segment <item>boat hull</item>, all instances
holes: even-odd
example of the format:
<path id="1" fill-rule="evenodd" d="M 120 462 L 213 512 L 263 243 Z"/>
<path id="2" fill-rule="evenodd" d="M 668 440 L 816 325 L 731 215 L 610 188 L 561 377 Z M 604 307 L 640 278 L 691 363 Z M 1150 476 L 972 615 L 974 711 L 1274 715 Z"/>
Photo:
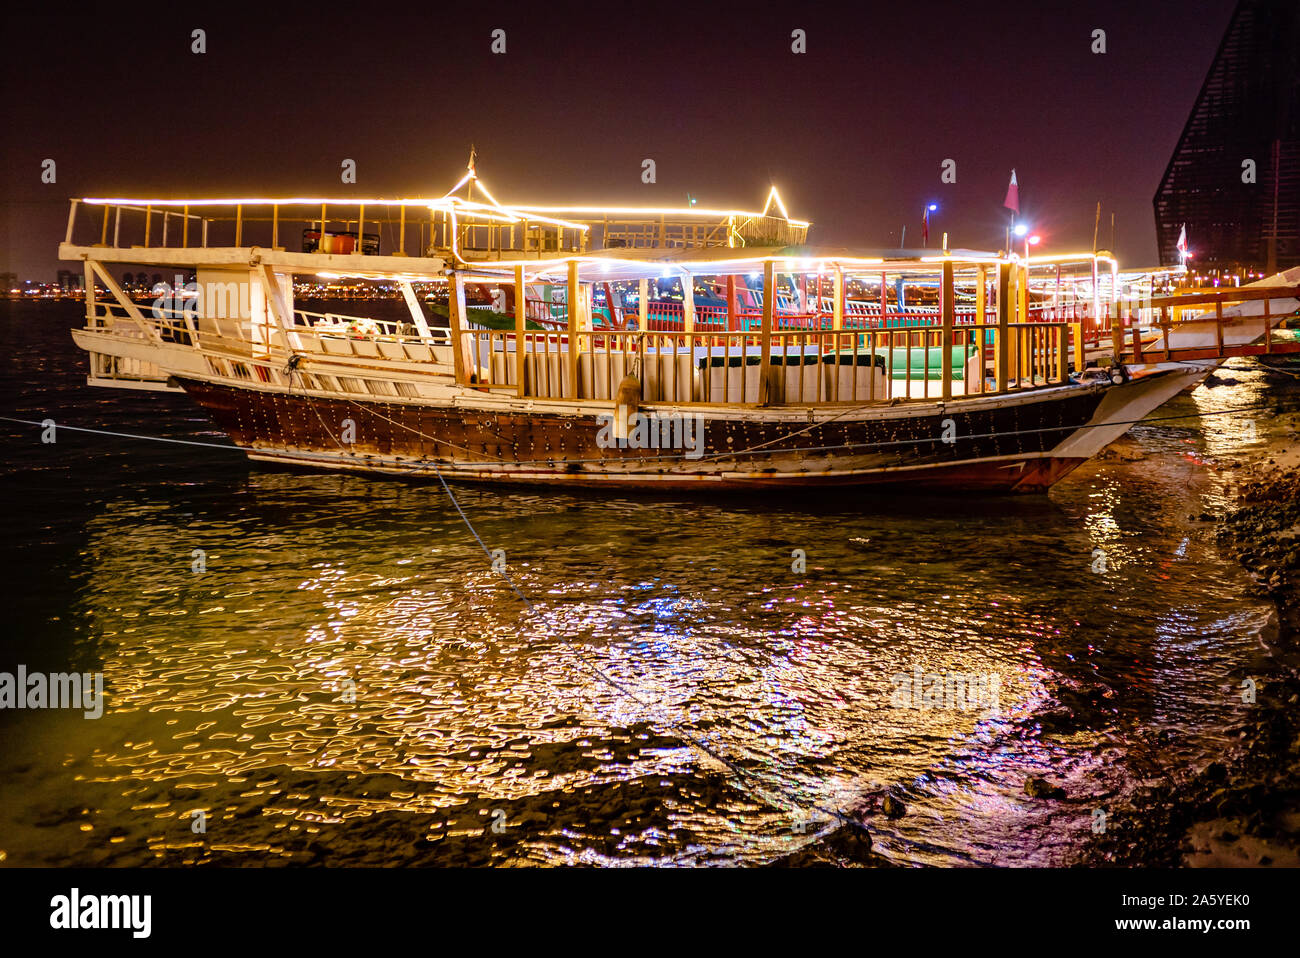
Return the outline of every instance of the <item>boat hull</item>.
<path id="1" fill-rule="evenodd" d="M 811 423 L 786 409 L 689 408 L 642 411 L 646 414 L 692 418 L 695 436 L 684 448 L 611 448 L 608 439 L 609 406 L 599 412 L 550 411 L 538 402 L 531 409 L 469 400 L 457 404 L 345 399 L 182 378 L 180 384 L 255 462 L 401 476 L 438 476 L 450 480 L 664 492 L 757 491 L 823 487 L 875 486 L 887 489 L 1030 493 L 1047 489 L 1187 384 L 1188 372 L 1180 367 L 1120 385 L 1073 385 L 957 403 L 859 407 Z"/>

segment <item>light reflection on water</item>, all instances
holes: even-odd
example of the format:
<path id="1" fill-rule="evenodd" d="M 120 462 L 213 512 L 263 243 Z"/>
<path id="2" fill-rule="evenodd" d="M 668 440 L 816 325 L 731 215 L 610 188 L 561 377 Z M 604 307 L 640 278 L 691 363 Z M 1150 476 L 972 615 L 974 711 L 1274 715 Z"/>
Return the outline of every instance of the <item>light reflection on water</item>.
<path id="1" fill-rule="evenodd" d="M 1224 482 L 1188 456 L 1222 460 L 1275 428 L 1261 420 L 1254 440 L 1230 429 L 1187 422 L 1141 426 L 1131 445 L 1143 458 L 1090 463 L 1044 499 L 745 501 L 617 501 L 468 488 L 457 493 L 485 543 L 506 550 L 512 579 L 534 604 L 531 612 L 493 571 L 437 486 L 249 470 L 220 453 L 166 453 L 86 439 L 58 453 L 86 467 L 25 471 L 26 496 L 86 504 L 62 517 L 34 510 L 24 526 L 29 538 L 74 546 L 71 610 L 28 596 L 58 642 L 78 623 L 76 653 L 106 673 L 111 708 L 98 723 L 55 714 L 27 717 L 0 788 L 1 842 L 13 864 L 288 860 L 318 863 L 761 863 L 823 840 L 822 828 L 792 829 L 797 808 L 864 809 L 880 856 L 901 863 L 1062 864 L 1087 837 L 1091 814 L 1158 766 L 1209 760 L 1230 733 L 1235 677 L 1264 667 L 1257 641 L 1270 610 L 1244 594 L 1244 577 L 1189 515 L 1224 497 Z M 892 675 L 915 670 L 1001 675 L 1001 713 L 891 707 Z M 1171 407 L 1184 412 L 1252 403 L 1263 374 L 1239 371 L 1242 385 L 1199 391 Z M 150 409 L 98 400 L 77 413 L 140 417 L 135 429 L 162 428 Z M 1043 774 L 1067 786 L 1067 802 L 1035 802 L 1022 793 L 1026 776 Z M 909 815 L 887 820 L 872 803 L 890 786 L 901 789 Z M 702 743 L 746 771 L 742 779 L 691 743 Z M 110 459 L 124 479 L 112 485 L 94 481 Z M 189 829 L 194 808 L 210 815 L 205 836 Z M 1173 730 L 1174 743 L 1153 752 L 1151 733 Z M 790 571 L 794 548 L 807 550 L 807 573 Z M 205 549 L 207 572 L 191 573 L 192 549 Z M 501 837 L 490 830 L 499 809 L 509 824 Z M 1106 572 L 1092 572 L 1095 549 L 1106 552 Z M 171 420 L 174 436 L 205 427 Z"/>

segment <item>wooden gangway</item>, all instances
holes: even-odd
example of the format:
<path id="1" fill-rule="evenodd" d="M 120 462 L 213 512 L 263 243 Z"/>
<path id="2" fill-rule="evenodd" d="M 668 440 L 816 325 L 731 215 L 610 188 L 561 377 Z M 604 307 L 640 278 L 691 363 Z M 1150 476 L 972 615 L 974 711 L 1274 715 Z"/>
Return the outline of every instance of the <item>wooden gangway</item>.
<path id="1" fill-rule="evenodd" d="M 1300 353 L 1300 339 L 1276 328 L 1279 321 L 1297 312 L 1296 301 L 1300 301 L 1300 282 L 1292 285 L 1262 285 L 1209 292 L 1178 293 L 1152 298 L 1148 305 L 1159 312 L 1159 319 L 1145 328 L 1137 323 L 1117 324 L 1111 328 L 1114 353 L 1126 362 L 1139 363 L 1225 359 L 1236 357 Z M 1187 319 L 1185 313 L 1190 307 L 1214 307 L 1214 314 Z M 1242 306 L 1259 303 L 1258 311 L 1241 309 L 1235 316 L 1226 312 L 1231 306 Z M 1176 308 L 1184 313 L 1184 318 L 1176 322 L 1170 318 Z"/>

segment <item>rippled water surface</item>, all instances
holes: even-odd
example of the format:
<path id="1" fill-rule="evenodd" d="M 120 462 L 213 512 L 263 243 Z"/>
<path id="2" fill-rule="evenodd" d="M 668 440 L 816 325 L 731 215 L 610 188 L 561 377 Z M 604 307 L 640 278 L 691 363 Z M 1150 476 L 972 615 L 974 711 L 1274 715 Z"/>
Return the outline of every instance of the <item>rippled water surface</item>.
<path id="1" fill-rule="evenodd" d="M 1142 424 L 1117 456 L 1086 465 L 1044 497 L 892 499 L 869 493 L 752 499 L 634 500 L 458 486 L 460 504 L 489 549 L 502 549 L 521 601 L 471 536 L 441 486 L 254 468 L 229 450 L 62 432 L 43 445 L 37 428 L 3 421 L 4 593 L 10 628 L 2 643 L 4 669 L 103 671 L 110 696 L 103 719 L 56 711 L 0 714 L 0 848 L 8 864 L 257 863 L 763 863 L 827 841 L 834 824 L 813 808 L 844 810 L 867 823 L 880 859 L 903 864 L 1062 864 L 1090 839 L 1091 814 L 1162 768 L 1207 761 L 1222 748 L 1243 675 L 1267 675 L 1271 606 L 1249 595 L 1247 577 L 1214 546 L 1211 525 L 1188 518 L 1225 502 L 1232 474 L 1209 466 L 1259 455 L 1284 423 L 1256 414 Z M 3 336 L 19 350 L 3 374 L 3 416 L 221 444 L 226 441 L 185 397 L 91 389 L 68 333 L 79 305 L 4 304 Z M 896 676 L 917 670 L 1001 675 L 1000 710 L 909 709 L 890 704 Z M 1241 363 L 1223 385 L 1181 397 L 1157 416 L 1249 406 L 1297 381 Z M 1035 774 L 1064 785 L 1065 801 L 1031 800 L 1022 787 Z M 879 815 L 878 798 L 892 787 L 909 808 L 900 820 Z M 807 571 L 792 571 L 794 549 L 806 552 Z M 194 810 L 206 812 L 206 833 L 192 828 Z"/>

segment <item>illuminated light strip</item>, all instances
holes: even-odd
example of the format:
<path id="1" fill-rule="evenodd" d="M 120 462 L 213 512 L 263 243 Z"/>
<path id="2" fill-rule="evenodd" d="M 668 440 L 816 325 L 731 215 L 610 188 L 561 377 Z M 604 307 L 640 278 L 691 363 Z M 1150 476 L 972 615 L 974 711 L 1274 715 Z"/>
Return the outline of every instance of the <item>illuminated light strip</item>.
<path id="1" fill-rule="evenodd" d="M 453 198 L 445 209 L 462 209 L 470 215 L 488 218 L 504 218 L 510 222 L 518 222 L 524 220 L 531 222 L 544 222 L 575 230 L 586 231 L 590 229 L 588 225 L 545 216 L 526 216 L 514 209 L 495 204 L 495 206 Z"/>
<path id="2" fill-rule="evenodd" d="M 589 225 L 543 216 L 528 216 L 510 208 L 477 203 L 453 199 L 452 203 L 445 209 L 450 210 L 458 208 L 463 209 L 468 215 L 514 223 L 523 221 L 552 224 L 564 228 L 585 231 L 590 229 Z"/>
<path id="3" fill-rule="evenodd" d="M 318 206 L 322 204 L 341 206 L 366 205 L 413 206 L 440 208 L 441 199 L 420 198 L 412 199 L 294 197 L 286 198 L 252 197 L 254 198 L 183 199 L 86 198 L 80 198 L 76 202 L 98 205 L 119 205 L 134 204 L 177 207 L 187 206 L 288 205 L 307 205 Z"/>
<path id="4" fill-rule="evenodd" d="M 499 213 L 492 211 L 492 207 L 473 208 L 465 204 L 456 204 L 448 207 L 445 211 L 455 218 L 454 210 L 459 206 L 464 206 L 467 217 L 475 217 L 513 224 L 519 222 L 520 218 L 507 213 Z"/>
<path id="5" fill-rule="evenodd" d="M 768 195 L 762 215 L 767 215 L 773 201 L 775 201 L 785 219 L 789 222 L 790 218 L 786 208 L 775 185 L 773 185 Z"/>
<path id="6" fill-rule="evenodd" d="M 455 198 L 419 199 L 345 198 L 303 197 L 277 198 L 166 199 L 97 197 L 77 199 L 77 202 L 89 205 L 137 206 L 143 209 L 148 206 L 180 208 L 184 207 L 285 206 L 313 206 L 352 207 L 361 205 L 420 207 L 446 212 L 458 207 L 474 215 L 510 222 L 526 219 L 583 231 L 591 229 L 588 225 L 542 216 L 522 216 L 499 204 L 493 206 Z M 191 217 L 200 215 L 191 210 Z"/>
<path id="7" fill-rule="evenodd" d="M 495 197 L 484 183 L 475 176 L 475 180 L 483 192 L 498 209 L 505 209 Z"/>
<path id="8" fill-rule="evenodd" d="M 509 222 L 514 223 L 527 219 L 551 224 L 566 228 L 584 231 L 589 230 L 588 226 L 549 217 L 529 217 L 520 214 L 517 210 L 503 206 L 487 186 L 478 176 L 471 155 L 471 160 L 466 173 L 442 198 L 451 207 L 459 206 L 467 210 L 479 210 L 478 214 L 488 218 L 494 218 L 491 213 L 483 212 L 492 208 Z M 453 196 L 456 191 L 471 181 L 476 183 L 491 202 L 492 206 Z"/>
<path id="9" fill-rule="evenodd" d="M 313 274 L 295 274 L 299 275 L 314 275 L 319 278 L 326 279 L 363 279 L 381 281 L 401 281 L 424 284 L 429 283 L 447 283 L 446 277 L 430 274 L 392 273 L 358 272 L 337 273 L 333 272 L 317 272 Z"/>
<path id="10" fill-rule="evenodd" d="M 759 212 L 739 210 L 717 210 L 713 209 L 661 207 L 543 206 L 516 206 L 516 210 L 576 214 L 647 216 L 679 216 L 685 218 L 697 218 L 740 217 L 759 218 L 768 216 L 767 212 Z M 796 220 L 786 216 L 786 221 L 792 226 L 803 228 L 811 227 L 811 221 Z"/>
<path id="11" fill-rule="evenodd" d="M 818 269 L 813 260 L 800 260 L 784 255 L 771 255 L 698 260 L 636 259 L 588 255 L 567 257 L 546 261 L 530 260 L 526 262 L 543 267 L 557 266 L 577 259 L 581 263 L 627 265 L 647 268 L 674 268 L 687 269 L 709 276 L 709 267 L 751 264 L 757 265 L 772 261 L 782 267 L 781 272 L 816 273 Z M 896 265 L 900 268 L 921 263 L 935 263 L 951 262 L 957 265 L 976 265 L 1003 261 L 996 253 L 961 257 L 937 256 L 906 260 L 889 259 L 880 257 L 865 257 L 847 256 L 818 258 L 815 262 L 821 266 L 821 272 L 827 272 L 836 265 L 881 266 L 891 267 Z"/>
<path id="12" fill-rule="evenodd" d="M 472 179 L 476 179 L 476 174 L 471 167 L 455 185 L 444 194 L 443 199 L 450 197 L 457 190 L 466 183 Z"/>
<path id="13" fill-rule="evenodd" d="M 553 269 L 566 268 L 568 263 L 576 261 L 581 265 L 602 266 L 623 266 L 645 271 L 649 273 L 675 269 L 698 273 L 702 275 L 711 275 L 709 267 L 727 266 L 758 265 L 770 261 L 782 264 L 790 262 L 789 257 L 773 256 L 718 260 L 631 260 L 613 257 L 579 255 L 546 260 L 531 259 L 519 260 L 486 260 L 472 261 L 472 265 L 482 268 L 525 266 L 534 268 L 539 274 Z M 835 263 L 851 263 L 866 266 L 879 266 L 890 262 L 883 259 L 869 258 L 843 258 L 829 261 Z M 799 272 L 792 267 L 781 272 Z"/>

